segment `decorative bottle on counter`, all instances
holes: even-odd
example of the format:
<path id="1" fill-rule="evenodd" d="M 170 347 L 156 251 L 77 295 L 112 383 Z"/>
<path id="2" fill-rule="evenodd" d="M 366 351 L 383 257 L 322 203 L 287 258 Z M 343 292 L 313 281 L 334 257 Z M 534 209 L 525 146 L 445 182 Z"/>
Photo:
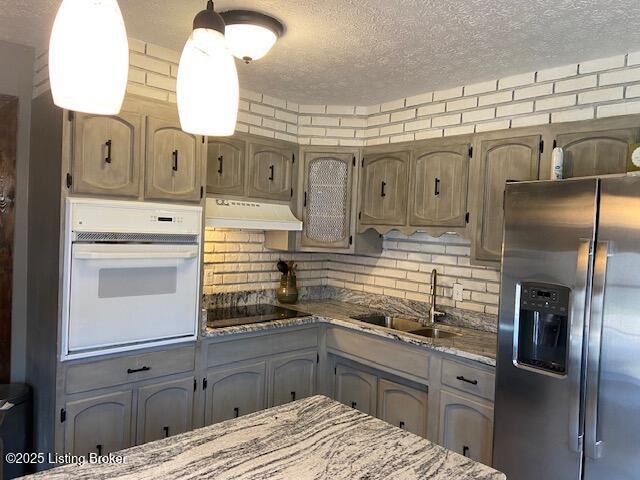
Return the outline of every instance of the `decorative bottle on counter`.
<path id="1" fill-rule="evenodd" d="M 291 304 L 296 303 L 298 298 L 298 291 L 296 283 L 296 275 L 282 275 L 280 283 L 280 286 L 277 290 L 277 298 L 280 303 Z"/>

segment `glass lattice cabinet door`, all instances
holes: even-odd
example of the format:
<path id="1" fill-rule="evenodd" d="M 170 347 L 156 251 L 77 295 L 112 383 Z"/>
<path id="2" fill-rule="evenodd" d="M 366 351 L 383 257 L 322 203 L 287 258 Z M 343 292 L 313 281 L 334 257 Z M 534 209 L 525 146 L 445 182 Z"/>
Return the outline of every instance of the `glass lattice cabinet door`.
<path id="1" fill-rule="evenodd" d="M 355 156 L 351 153 L 328 153 L 306 152 L 304 158 L 304 189 L 303 212 L 303 229 L 300 242 L 302 247 L 349 248 L 351 233 L 351 211 L 353 167 Z"/>

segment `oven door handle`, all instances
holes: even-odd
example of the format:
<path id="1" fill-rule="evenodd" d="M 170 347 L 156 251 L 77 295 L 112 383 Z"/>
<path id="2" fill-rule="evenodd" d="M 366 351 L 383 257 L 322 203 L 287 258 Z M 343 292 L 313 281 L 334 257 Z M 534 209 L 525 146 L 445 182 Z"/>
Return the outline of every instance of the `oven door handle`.
<path id="1" fill-rule="evenodd" d="M 197 257 L 197 249 L 192 251 L 163 251 L 146 252 L 142 251 L 136 252 L 100 252 L 94 251 L 74 252 L 73 257 L 75 259 L 90 260 L 110 260 L 133 259 L 156 259 L 160 258 L 173 259 L 188 259 Z"/>

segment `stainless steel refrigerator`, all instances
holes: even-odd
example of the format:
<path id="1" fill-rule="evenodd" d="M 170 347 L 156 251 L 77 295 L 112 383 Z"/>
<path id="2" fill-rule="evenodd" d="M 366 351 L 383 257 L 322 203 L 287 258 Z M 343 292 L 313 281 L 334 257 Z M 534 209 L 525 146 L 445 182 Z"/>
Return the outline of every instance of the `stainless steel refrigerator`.
<path id="1" fill-rule="evenodd" d="M 505 196 L 505 228 L 502 265 L 495 400 L 494 467 L 504 472 L 510 480 L 611 480 L 640 478 L 640 176 L 628 175 L 558 181 L 521 182 L 507 185 Z"/>

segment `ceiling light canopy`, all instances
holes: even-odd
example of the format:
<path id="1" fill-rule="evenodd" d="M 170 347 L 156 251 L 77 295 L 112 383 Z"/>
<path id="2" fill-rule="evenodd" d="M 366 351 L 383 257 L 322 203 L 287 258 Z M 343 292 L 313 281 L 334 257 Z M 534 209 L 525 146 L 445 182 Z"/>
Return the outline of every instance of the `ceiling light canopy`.
<path id="1" fill-rule="evenodd" d="M 49 48 L 49 76 L 54 103 L 60 107 L 76 111 L 97 114 L 115 114 L 119 112 L 124 98 L 128 76 L 129 58 L 127 34 L 121 12 L 116 0 L 63 0 L 55 18 L 51 34 Z"/>
<path id="2" fill-rule="evenodd" d="M 185 46 L 180 59 L 177 78 L 177 102 L 181 128 L 187 132 L 200 135 L 215 136 L 231 136 L 235 130 L 239 98 L 239 91 L 237 71 L 233 57 L 227 46 L 224 21 L 214 10 L 213 2 L 209 0 L 206 9 L 198 13 L 194 19 L 192 32 Z"/>
<path id="3" fill-rule="evenodd" d="M 229 47 L 234 56 L 248 63 L 263 57 L 283 34 L 284 30 L 282 23 L 270 16 L 257 12 L 245 10 L 229 10 L 231 11 L 222 12 L 221 15 L 226 25 L 226 36 Z"/>

